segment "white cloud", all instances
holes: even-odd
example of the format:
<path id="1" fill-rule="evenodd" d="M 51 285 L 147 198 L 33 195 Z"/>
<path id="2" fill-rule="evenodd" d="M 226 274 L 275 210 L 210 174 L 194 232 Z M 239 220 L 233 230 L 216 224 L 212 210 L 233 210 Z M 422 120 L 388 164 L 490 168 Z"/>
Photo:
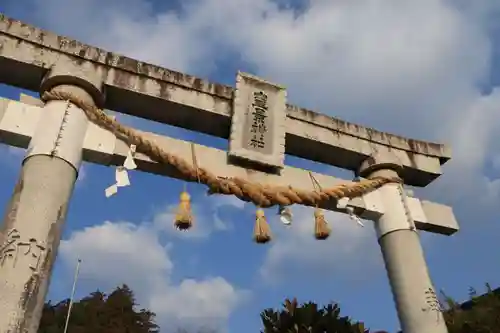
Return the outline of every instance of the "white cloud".
<path id="1" fill-rule="evenodd" d="M 159 244 L 155 233 L 146 227 L 138 227 L 133 224 L 125 222 L 113 223 L 107 221 L 100 225 L 89 227 L 80 231 L 74 231 L 69 239 L 61 242 L 61 254 L 64 261 L 73 262 L 80 256 L 85 262 L 82 274 L 96 277 L 107 281 L 126 276 L 133 281 L 134 286 L 141 281 L 165 274 L 170 274 L 174 264 L 170 260 L 167 249 Z M 130 266 L 134 267 L 135 274 L 130 275 Z M 156 283 L 159 281 L 147 281 L 151 283 Z M 143 272 L 151 272 L 151 274 L 143 274 Z"/>
<path id="2" fill-rule="evenodd" d="M 82 258 L 81 279 L 99 286 L 100 289 L 114 288 L 118 284 L 126 283 L 135 291 L 139 304 L 156 312 L 158 324 L 165 330 L 179 328 L 198 328 L 202 327 L 223 328 L 231 312 L 248 297 L 248 292 L 235 287 L 222 277 L 209 277 L 202 279 L 185 279 L 175 285 L 170 279 L 175 266 L 168 253 L 172 248 L 171 244 L 164 246 L 160 243 L 157 231 L 148 224 L 137 226 L 127 222 L 106 222 L 101 225 L 97 225 L 73 232 L 70 238 L 61 242 L 60 257 L 65 266 L 72 267 L 77 258 Z"/>
<path id="3" fill-rule="evenodd" d="M 186 20 L 178 13 L 153 11 L 149 2 L 140 0 L 108 1 L 104 3 L 96 1 L 71 1 L 50 0 L 46 1 L 32 0 L 38 11 L 34 15 L 39 20 L 51 28 L 71 34 L 88 42 L 101 46 L 154 63 L 168 63 L 171 68 L 179 70 L 187 70 L 195 66 L 199 68 L 212 68 L 211 64 L 210 43 L 211 39 L 207 38 L 207 31 L 190 20 Z M 92 17 L 92 24 L 88 24 L 88 17 Z"/>
<path id="4" fill-rule="evenodd" d="M 234 213 L 234 210 L 242 210 L 245 206 L 245 202 L 241 201 L 241 200 L 234 196 L 221 195 L 209 196 L 214 210 L 213 216 L 214 222 L 214 229 L 223 231 L 227 230 L 231 230 L 233 226 L 232 223 L 225 218 L 226 214 Z M 231 209 L 227 208 L 233 208 Z"/>
<path id="5" fill-rule="evenodd" d="M 455 208 L 464 212 L 464 206 L 467 214 L 479 214 L 480 220 L 493 214 L 500 196 L 500 189 L 498 185 L 500 175 L 495 168 L 495 163 L 500 155 L 500 148 L 498 144 L 500 137 L 500 89 L 496 88 L 488 96 L 479 96 L 475 99 L 471 99 L 459 106 L 465 111 L 460 116 L 454 117 L 451 113 L 447 127 L 448 137 L 452 143 L 453 158 L 449 166 L 445 168 L 445 174 L 429 194 L 436 200 L 443 200 L 455 204 Z M 487 168 L 491 171 L 486 173 Z"/>
<path id="6" fill-rule="evenodd" d="M 160 293 L 156 293 L 150 300 L 151 308 L 161 314 L 167 314 L 177 322 L 182 323 L 182 328 L 188 330 L 192 327 L 197 327 L 223 328 L 221 324 L 225 321 L 238 305 L 248 298 L 249 292 L 238 290 L 222 277 L 215 277 L 213 278 L 208 278 L 198 281 L 194 279 L 184 279 L 178 286 L 166 288 Z"/>

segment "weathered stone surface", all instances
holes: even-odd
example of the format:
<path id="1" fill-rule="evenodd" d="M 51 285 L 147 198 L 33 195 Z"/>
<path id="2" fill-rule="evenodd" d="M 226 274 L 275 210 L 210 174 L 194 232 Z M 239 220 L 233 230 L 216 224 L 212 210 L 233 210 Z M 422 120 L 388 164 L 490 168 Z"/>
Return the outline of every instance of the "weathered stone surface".
<path id="1" fill-rule="evenodd" d="M 30 106 L 38 110 L 38 115 L 31 113 L 31 117 L 25 113 L 29 108 L 20 108 L 0 111 L 0 124 L 2 135 L 7 137 L 12 129 L 16 133 L 10 137 L 14 145 L 28 149 L 22 164 L 20 179 L 5 214 L 4 221 L 0 229 L 0 333 L 36 333 L 38 328 L 53 266 L 57 253 L 68 204 L 75 184 L 82 157 L 82 150 L 88 125 L 88 119 L 83 111 L 75 106 L 64 101 L 49 101 L 41 107 Z M 45 74 L 41 91 L 53 89 L 63 92 L 70 93 L 86 103 L 95 103 L 103 100 L 100 78 L 95 76 L 95 72 L 84 66 L 79 66 L 73 60 L 55 63 Z M 13 104 L 1 102 L 0 107 L 8 106 Z"/>
<path id="2" fill-rule="evenodd" d="M 192 158 L 192 151 L 194 147 L 198 165 L 212 171 L 219 177 L 231 177 L 244 178 L 264 185 L 283 186 L 291 186 L 298 189 L 307 190 L 314 190 L 309 171 L 284 165 L 279 175 L 272 173 L 248 169 L 243 166 L 228 164 L 226 151 L 160 135 L 148 132 L 138 131 L 148 139 L 155 142 L 163 149 L 189 162 Z M 0 138 L 0 142 L 9 145 L 15 145 L 21 148 L 27 148 L 34 131 L 29 119 L 40 119 L 40 113 L 44 111 L 38 107 L 35 100 L 20 96 L 24 103 L 0 98 L 0 130 L 3 134 Z M 83 160 L 89 162 L 107 166 L 122 166 L 129 151 L 129 146 L 109 132 L 92 123 L 88 127 L 83 147 Z M 450 236 L 459 229 L 451 207 L 427 201 L 423 201 L 409 196 L 408 200 L 415 223 L 418 229 Z M 348 204 L 355 209 L 356 214 L 370 220 L 376 220 L 383 213 L 383 209 L 378 192 L 374 191 L 362 197 L 351 200 Z M 139 171 L 189 181 L 173 166 L 158 163 L 141 153 L 136 153 L 134 157 Z M 325 188 L 332 187 L 348 181 L 327 175 L 313 172 L 313 177 Z M 344 212 L 343 208 L 337 206 L 337 202 L 333 201 L 322 202 L 320 208 L 335 211 Z"/>
<path id="3" fill-rule="evenodd" d="M 38 91 L 43 75 L 57 61 L 73 61 L 88 67 L 92 66 L 101 77 L 106 86 L 106 108 L 224 138 L 229 138 L 234 89 L 228 86 L 212 83 L 199 78 L 135 60 L 63 37 L 23 23 L 1 15 L 0 20 L 0 82 Z M 357 125 L 291 105 L 287 105 L 287 118 L 285 123 L 286 139 L 285 153 L 355 171 L 362 161 L 377 151 L 392 151 L 398 156 L 404 168 L 402 174 L 408 185 L 425 186 L 441 174 L 441 165 L 450 159 L 450 149 L 444 145 L 409 139 Z"/>
<path id="4" fill-rule="evenodd" d="M 250 161 L 254 163 L 263 164 L 279 169 L 283 168 L 284 164 L 285 136 L 286 104 L 286 92 L 284 88 L 248 74 L 239 72 L 237 78 L 236 89 L 233 101 L 233 109 L 229 150 L 230 155 Z"/>

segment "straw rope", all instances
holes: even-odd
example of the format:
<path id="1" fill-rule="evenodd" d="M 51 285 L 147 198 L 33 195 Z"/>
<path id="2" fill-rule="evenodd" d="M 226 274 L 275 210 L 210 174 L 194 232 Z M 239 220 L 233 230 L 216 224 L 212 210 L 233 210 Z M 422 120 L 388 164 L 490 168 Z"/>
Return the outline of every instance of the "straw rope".
<path id="1" fill-rule="evenodd" d="M 164 150 L 156 143 L 146 138 L 139 132 L 134 129 L 119 123 L 97 107 L 87 103 L 67 92 L 60 91 L 56 88 L 49 92 L 45 92 L 42 97 L 42 101 L 60 100 L 69 101 L 84 111 L 91 122 L 113 133 L 120 139 L 130 144 L 136 145 L 136 150 L 146 155 L 156 162 L 173 166 L 189 181 L 205 184 L 209 189 L 209 194 L 216 194 L 233 195 L 244 201 L 253 202 L 257 207 L 266 208 L 278 205 L 286 206 L 293 204 L 298 204 L 314 206 L 319 206 L 321 202 L 346 197 L 352 198 L 360 196 L 372 191 L 388 183 L 401 182 L 400 177 L 376 177 L 355 182 L 340 184 L 334 187 L 309 191 L 294 188 L 290 186 L 271 186 L 249 181 L 240 177 L 222 178 L 217 176 L 209 170 L 192 165 L 185 160 Z"/>

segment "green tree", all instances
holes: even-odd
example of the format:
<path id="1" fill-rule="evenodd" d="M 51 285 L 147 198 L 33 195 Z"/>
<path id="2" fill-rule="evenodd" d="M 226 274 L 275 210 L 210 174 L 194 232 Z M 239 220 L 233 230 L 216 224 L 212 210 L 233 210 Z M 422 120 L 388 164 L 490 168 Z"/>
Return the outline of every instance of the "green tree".
<path id="1" fill-rule="evenodd" d="M 113 290 L 108 296 L 98 290 L 80 300 L 81 301 L 74 302 L 69 323 L 68 331 L 72 333 L 158 333 L 159 329 L 154 320 L 156 315 L 149 310 L 143 309 L 138 309 L 133 292 L 128 286 L 124 285 Z M 64 327 L 69 305 L 69 300 L 64 300 L 54 305 L 50 301 L 46 303 L 43 310 L 39 333 L 63 333 Z"/>
<path id="2" fill-rule="evenodd" d="M 299 305 L 295 298 L 291 301 L 287 299 L 283 305 L 283 309 L 277 311 L 271 308 L 264 310 L 260 315 L 264 328 L 262 333 L 363 333 L 368 332 L 360 322 L 352 323 L 350 318 L 346 316 L 340 317 L 340 309 L 338 305 L 333 303 L 329 304 L 323 308 L 319 308 L 317 304 L 310 302 Z"/>
<path id="3" fill-rule="evenodd" d="M 487 291 L 484 295 L 478 296 L 476 291 L 472 288 L 469 290 L 470 301 L 460 304 L 455 301 L 443 293 L 445 306 L 445 310 L 443 314 L 450 333 L 500 333 L 500 288 L 494 290 L 487 284 Z"/>

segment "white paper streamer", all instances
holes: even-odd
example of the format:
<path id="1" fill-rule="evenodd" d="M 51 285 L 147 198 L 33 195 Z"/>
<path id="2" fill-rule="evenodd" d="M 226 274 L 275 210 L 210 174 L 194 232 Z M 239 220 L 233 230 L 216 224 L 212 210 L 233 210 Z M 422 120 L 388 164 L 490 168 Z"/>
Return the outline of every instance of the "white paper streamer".
<path id="1" fill-rule="evenodd" d="M 337 208 L 341 209 L 345 209 L 351 220 L 352 220 L 362 227 L 364 227 L 364 225 L 361 220 L 358 216 L 354 214 L 354 210 L 352 207 L 348 207 L 347 204 L 349 203 L 350 199 L 346 197 L 342 198 L 337 201 Z"/>
<path id="2" fill-rule="evenodd" d="M 105 196 L 108 198 L 113 195 L 117 193 L 119 187 L 123 187 L 130 186 L 130 181 L 127 170 L 133 170 L 137 168 L 137 166 L 134 160 L 134 157 L 136 149 L 136 145 L 130 145 L 129 150 L 127 153 L 127 156 L 122 166 L 118 166 L 115 170 L 115 184 L 112 185 L 105 189 Z"/>

